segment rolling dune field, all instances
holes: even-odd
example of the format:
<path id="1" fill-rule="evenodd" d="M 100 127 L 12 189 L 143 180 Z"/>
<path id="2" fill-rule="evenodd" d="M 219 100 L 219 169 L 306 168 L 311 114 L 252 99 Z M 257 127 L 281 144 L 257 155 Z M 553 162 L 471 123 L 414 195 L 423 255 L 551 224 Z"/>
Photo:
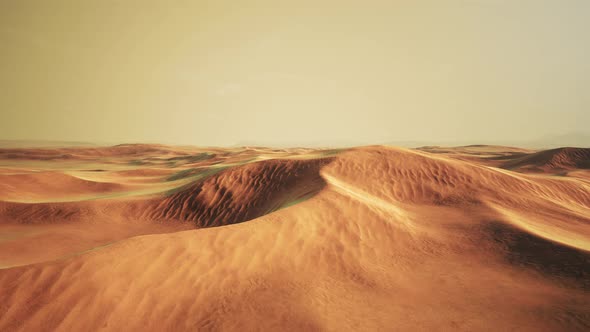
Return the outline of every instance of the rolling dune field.
<path id="1" fill-rule="evenodd" d="M 500 146 L 430 147 L 406 149 L 383 145 L 341 149 L 204 148 L 141 144 L 105 147 L 0 148 L 0 331 L 251 331 L 423 331 L 590 331 L 590 149 L 564 148 L 541 151 Z"/>

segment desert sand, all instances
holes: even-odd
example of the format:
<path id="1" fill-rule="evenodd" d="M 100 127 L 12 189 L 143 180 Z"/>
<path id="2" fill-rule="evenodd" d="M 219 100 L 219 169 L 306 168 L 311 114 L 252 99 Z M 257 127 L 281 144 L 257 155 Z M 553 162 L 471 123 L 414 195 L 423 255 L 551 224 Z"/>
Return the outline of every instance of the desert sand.
<path id="1" fill-rule="evenodd" d="M 161 145 L 122 145 L 111 147 L 0 148 L 0 331 L 196 331 L 239 330 L 282 331 L 590 331 L 590 149 L 568 148 L 540 151 L 499 146 L 427 147 L 412 150 L 385 146 L 372 146 L 338 150 L 304 149 L 174 147 Z"/>

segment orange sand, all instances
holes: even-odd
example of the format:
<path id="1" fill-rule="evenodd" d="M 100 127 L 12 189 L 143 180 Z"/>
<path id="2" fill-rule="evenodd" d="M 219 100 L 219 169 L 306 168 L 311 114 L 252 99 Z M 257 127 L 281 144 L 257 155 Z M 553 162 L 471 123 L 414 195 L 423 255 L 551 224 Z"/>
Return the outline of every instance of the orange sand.
<path id="1" fill-rule="evenodd" d="M 185 148 L 143 145 L 127 145 L 105 148 L 39 149 L 1 149 L 0 218 L 0 331 L 129 331 L 235 330 L 408 331 L 422 330 L 441 331 L 588 331 L 590 327 L 590 149 L 563 149 L 544 151 L 479 146 L 456 148 L 427 147 L 416 150 L 379 146 L 357 148 L 344 151 Z"/>

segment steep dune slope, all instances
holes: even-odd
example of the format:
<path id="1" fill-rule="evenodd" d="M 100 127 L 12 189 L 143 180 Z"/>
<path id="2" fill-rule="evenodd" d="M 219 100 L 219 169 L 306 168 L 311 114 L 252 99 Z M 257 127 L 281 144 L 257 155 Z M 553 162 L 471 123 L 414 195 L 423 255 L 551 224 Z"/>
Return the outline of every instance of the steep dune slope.
<path id="1" fill-rule="evenodd" d="M 53 223 L 62 221 L 73 222 L 89 222 L 93 220 L 121 216 L 125 219 L 137 220 L 162 221 L 169 220 L 191 222 L 198 227 L 220 226 L 244 221 L 258 217 L 316 194 L 326 185 L 320 174 L 320 168 L 331 162 L 331 157 L 306 160 L 267 160 L 212 172 L 201 179 L 169 192 L 164 197 L 144 198 L 91 200 L 65 202 L 52 202 L 33 204 L 14 202 L 0 202 L 0 223 L 21 223 L 28 224 Z M 26 195 L 29 190 L 37 195 L 52 191 L 51 185 L 57 187 L 63 179 L 63 187 L 56 192 L 76 193 L 76 188 L 70 185 L 73 178 L 82 184 L 102 184 L 108 187 L 109 183 L 95 183 L 56 173 L 55 182 L 50 180 L 50 176 L 41 178 L 48 180 L 38 183 L 25 181 L 13 186 Z M 27 175 L 13 177 L 32 179 L 39 177 Z"/>
<path id="2" fill-rule="evenodd" d="M 326 185 L 319 173 L 320 167 L 330 162 L 329 158 L 304 160 L 268 160 L 235 167 L 215 174 L 211 174 L 178 189 L 164 197 L 129 197 L 62 202 L 32 203 L 0 202 L 0 235 L 4 234 L 5 240 L 0 236 L 0 266 L 15 266 L 52 260 L 115 242 L 130 236 L 171 232 L 180 230 L 232 224 L 249 220 L 301 201 L 320 191 Z M 47 181 L 36 187 L 25 183 L 15 183 L 16 192 L 23 192 L 24 196 L 29 190 L 38 194 L 52 191 L 45 189 L 53 183 Z M 69 182 L 65 181 L 55 194 L 62 192 L 72 195 L 74 190 Z M 57 172 L 57 182 L 61 178 Z M 126 172 L 135 175 L 139 172 Z"/>
<path id="3" fill-rule="evenodd" d="M 168 197 L 145 200 L 147 205 L 137 205 L 131 214 L 153 219 L 194 221 L 201 226 L 220 226 L 173 233 L 133 237 L 83 254 L 55 261 L 0 270 L 0 330 L 265 330 L 444 330 L 477 331 L 517 330 L 528 331 L 584 331 L 590 328 L 590 195 L 590 185 L 568 177 L 549 177 L 520 174 L 433 154 L 385 147 L 369 147 L 350 150 L 329 160 L 284 161 L 272 160 L 229 169 L 186 187 Z M 274 211 L 290 201 L 318 192 L 315 196 L 295 205 Z"/>
<path id="4" fill-rule="evenodd" d="M 144 217 L 148 219 L 192 221 L 199 227 L 221 226 L 249 220 L 266 214 L 292 202 L 299 200 L 319 192 L 325 183 L 318 173 L 321 166 L 329 163 L 332 159 L 324 158 L 308 160 L 269 160 L 232 168 L 193 184 L 147 208 L 149 212 Z"/>
<path id="5" fill-rule="evenodd" d="M 588 235 L 586 230 L 590 204 L 590 186 L 584 183 L 566 178 L 529 176 L 427 154 L 395 149 L 365 149 L 354 154 L 354 158 L 363 158 L 367 164 L 347 160 L 349 154 L 338 159 L 337 165 L 340 165 L 334 176 L 354 186 L 364 188 L 365 192 L 391 201 L 423 205 L 446 206 L 461 208 L 473 208 L 497 210 L 496 206 L 505 210 L 514 210 L 527 216 L 526 222 L 520 222 L 521 227 L 526 225 L 529 231 L 546 228 L 557 237 L 567 234 L 575 238 Z M 588 250 L 590 245 L 583 241 L 572 241 L 581 245 Z M 384 184 L 383 178 L 389 179 L 390 184 Z M 543 223 L 537 228 L 535 220 Z M 363 177 L 355 176 L 363 173 Z"/>

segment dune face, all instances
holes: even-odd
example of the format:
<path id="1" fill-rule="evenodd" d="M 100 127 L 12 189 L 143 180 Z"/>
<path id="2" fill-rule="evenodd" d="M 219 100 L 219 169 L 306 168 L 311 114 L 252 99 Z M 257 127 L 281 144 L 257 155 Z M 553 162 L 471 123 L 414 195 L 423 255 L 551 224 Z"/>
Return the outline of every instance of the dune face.
<path id="1" fill-rule="evenodd" d="M 319 173 L 321 166 L 327 164 L 330 158 L 306 160 L 271 160 L 254 163 L 245 166 L 233 168 L 190 185 L 149 207 L 148 219 L 156 219 L 190 221 L 199 227 L 223 226 L 256 218 L 269 213 L 291 203 L 317 193 L 324 187 L 325 183 Z"/>
<path id="2" fill-rule="evenodd" d="M 504 164 L 504 168 L 513 169 L 518 169 L 544 171 L 557 171 L 581 169 L 590 169 L 590 148 L 561 148 L 557 149 L 549 150 L 526 155 L 524 157 L 509 161 Z"/>
<path id="3" fill-rule="evenodd" d="M 99 193 L 108 193 L 112 192 L 123 191 L 125 186 L 118 183 L 90 181 L 73 176 L 57 172 L 36 172 L 25 174 L 0 174 L 0 199 L 6 201 L 32 201 L 39 202 L 44 200 L 51 201 L 57 199 L 66 199 L 73 196 L 91 195 Z"/>
<path id="4" fill-rule="evenodd" d="M 161 331 L 272 330 L 360 331 L 384 330 L 517 331 L 588 331 L 590 327 L 590 177 L 588 149 L 563 149 L 539 151 L 503 147 L 475 146 L 454 148 L 428 147 L 412 150 L 381 146 L 355 148 L 342 151 L 255 148 L 219 149 L 141 145 L 125 145 L 112 147 L 0 150 L 2 165 L 0 189 L 0 331 L 110 331 L 133 330 Z"/>

